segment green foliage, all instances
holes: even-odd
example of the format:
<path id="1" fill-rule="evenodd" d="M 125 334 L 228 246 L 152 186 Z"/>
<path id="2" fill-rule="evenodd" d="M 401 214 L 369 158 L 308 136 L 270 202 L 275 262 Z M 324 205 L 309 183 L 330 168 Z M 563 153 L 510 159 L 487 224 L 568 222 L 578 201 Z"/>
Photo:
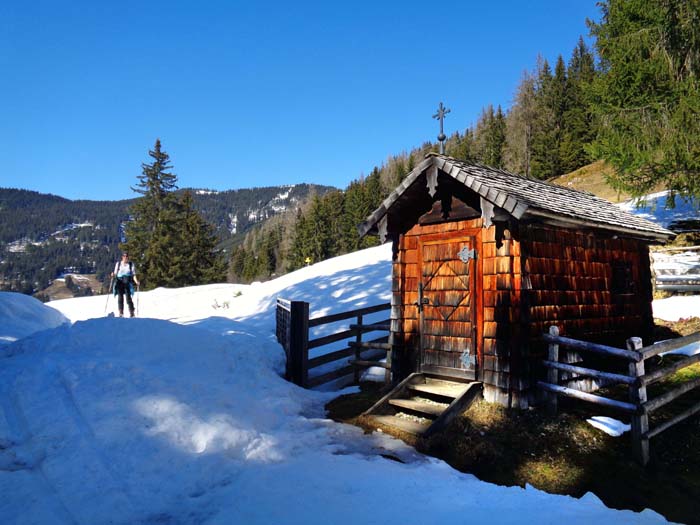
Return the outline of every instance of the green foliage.
<path id="1" fill-rule="evenodd" d="M 598 133 L 589 151 L 593 156 L 605 159 L 617 169 L 610 182 L 618 188 L 636 195 L 644 194 L 660 183 L 682 194 L 700 196 L 700 0 L 608 0 L 601 3 L 602 19 L 599 23 L 589 22 L 591 32 L 597 39 L 596 45 L 604 71 L 595 81 L 592 90 L 593 107 L 598 123 Z"/>
<path id="2" fill-rule="evenodd" d="M 160 286 L 179 287 L 225 281 L 226 269 L 223 255 L 216 248 L 218 241 L 211 226 L 195 211 L 191 192 L 186 192 L 179 198 L 175 193 L 177 178 L 170 171 L 169 157 L 161 148 L 161 142 L 157 140 L 154 149 L 148 153 L 153 159 L 152 164 L 143 164 L 138 186 L 135 190 L 144 196 L 131 207 L 132 220 L 126 226 L 126 242 L 122 245 L 138 266 L 140 278 L 146 290 Z"/>

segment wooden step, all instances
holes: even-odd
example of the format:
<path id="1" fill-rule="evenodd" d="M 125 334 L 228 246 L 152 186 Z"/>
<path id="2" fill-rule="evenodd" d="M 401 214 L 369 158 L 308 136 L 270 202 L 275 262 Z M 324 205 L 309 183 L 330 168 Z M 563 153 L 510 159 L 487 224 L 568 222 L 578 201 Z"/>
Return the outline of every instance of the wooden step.
<path id="1" fill-rule="evenodd" d="M 409 385 L 409 389 L 418 392 L 454 399 L 462 395 L 468 389 L 468 384 L 431 379 L 424 383 Z"/>
<path id="2" fill-rule="evenodd" d="M 371 416 L 378 423 L 389 427 L 393 427 L 408 433 L 416 435 L 421 435 L 429 428 L 430 424 L 428 423 L 422 423 L 405 418 L 384 415 L 382 416 Z"/>
<path id="3" fill-rule="evenodd" d="M 447 407 L 447 405 L 443 405 L 418 401 L 410 399 L 390 399 L 389 404 L 396 407 L 428 415 L 434 417 L 439 416 Z"/>

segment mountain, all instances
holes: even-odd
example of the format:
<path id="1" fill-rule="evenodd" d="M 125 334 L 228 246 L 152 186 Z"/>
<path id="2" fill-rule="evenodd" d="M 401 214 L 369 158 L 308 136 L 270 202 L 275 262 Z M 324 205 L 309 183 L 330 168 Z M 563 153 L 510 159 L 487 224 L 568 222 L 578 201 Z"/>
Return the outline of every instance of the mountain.
<path id="1" fill-rule="evenodd" d="M 58 196 L 18 189 L 0 188 L 0 290 L 17 291 L 29 294 L 42 290 L 65 273 L 95 274 L 101 282 L 118 256 L 118 244 L 123 238 L 123 226 L 129 217 L 129 208 L 136 199 L 109 201 L 70 200 Z M 297 207 L 313 193 L 323 194 L 335 188 L 319 185 L 300 184 L 222 191 L 191 189 L 196 209 L 214 226 L 223 246 L 235 245 L 247 231 L 283 211 Z"/>

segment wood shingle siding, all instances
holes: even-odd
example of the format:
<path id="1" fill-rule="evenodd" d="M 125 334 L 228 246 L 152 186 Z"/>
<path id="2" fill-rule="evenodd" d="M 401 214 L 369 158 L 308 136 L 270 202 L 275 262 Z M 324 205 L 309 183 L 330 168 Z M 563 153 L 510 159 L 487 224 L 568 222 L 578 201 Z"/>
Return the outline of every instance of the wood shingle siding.
<path id="1" fill-rule="evenodd" d="M 393 242 L 391 329 L 395 351 L 392 355 L 392 371 L 395 382 L 417 371 L 483 380 L 487 399 L 514 406 L 527 406 L 533 399 L 531 387 L 544 372 L 533 366 L 533 356 L 539 356 L 544 348 L 538 339 L 555 323 L 563 334 L 591 341 L 620 344 L 631 335 L 648 336 L 652 325 L 649 243 L 666 240 L 674 234 L 654 224 L 631 215 L 594 196 L 482 166 L 473 166 L 442 155 L 429 155 L 359 228 L 362 234 L 382 230 Z M 562 359 L 572 363 L 581 359 L 576 352 L 567 352 Z"/>

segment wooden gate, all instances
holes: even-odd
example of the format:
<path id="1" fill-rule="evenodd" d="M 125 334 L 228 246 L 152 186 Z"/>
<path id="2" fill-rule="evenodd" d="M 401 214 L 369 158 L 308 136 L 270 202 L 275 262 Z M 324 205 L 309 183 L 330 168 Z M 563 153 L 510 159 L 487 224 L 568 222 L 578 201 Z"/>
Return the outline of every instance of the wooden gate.
<path id="1" fill-rule="evenodd" d="M 477 364 L 477 298 L 481 292 L 477 275 L 477 261 L 480 244 L 479 231 L 461 232 L 455 234 L 426 236 L 419 241 L 420 274 L 418 296 L 420 319 L 420 371 L 475 379 Z"/>

